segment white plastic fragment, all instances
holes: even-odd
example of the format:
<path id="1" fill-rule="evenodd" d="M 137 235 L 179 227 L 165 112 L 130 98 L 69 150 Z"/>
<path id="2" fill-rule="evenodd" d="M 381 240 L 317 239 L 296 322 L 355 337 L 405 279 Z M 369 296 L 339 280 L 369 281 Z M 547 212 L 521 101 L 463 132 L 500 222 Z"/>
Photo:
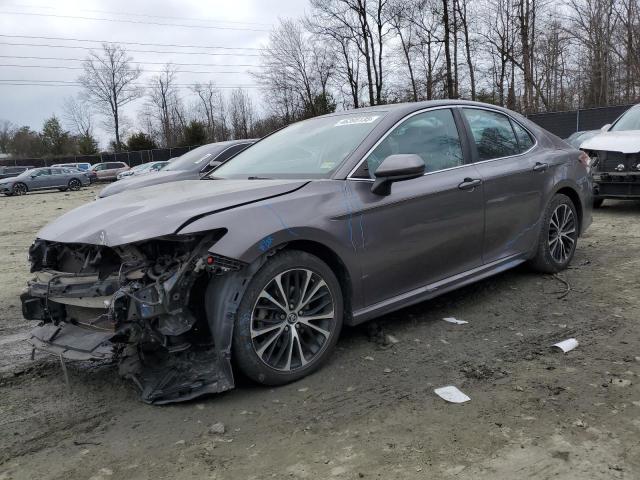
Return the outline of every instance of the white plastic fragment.
<path id="1" fill-rule="evenodd" d="M 446 387 L 441 387 L 434 390 L 436 394 L 446 401 L 453 403 L 463 403 L 470 400 L 470 398 L 456 387 L 454 386 L 444 386 Z"/>
<path id="2" fill-rule="evenodd" d="M 466 324 L 469 322 L 462 320 L 457 319 L 454 317 L 446 317 L 442 319 L 446 322 L 454 324 Z"/>
<path id="3" fill-rule="evenodd" d="M 566 353 L 572 350 L 577 347 L 579 343 L 578 342 L 575 338 L 571 338 L 564 340 L 553 345 L 552 346 L 560 349 L 565 353 Z"/>

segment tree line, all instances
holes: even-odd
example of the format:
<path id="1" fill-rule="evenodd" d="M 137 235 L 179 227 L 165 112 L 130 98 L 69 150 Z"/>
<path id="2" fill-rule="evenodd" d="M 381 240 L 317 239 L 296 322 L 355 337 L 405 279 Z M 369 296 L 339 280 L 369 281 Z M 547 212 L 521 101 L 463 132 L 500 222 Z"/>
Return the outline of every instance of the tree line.
<path id="1" fill-rule="evenodd" d="M 563 110 L 635 102 L 640 88 L 640 0 L 569 0 L 565 3 L 535 0 L 310 0 L 309 14 L 302 18 L 282 18 L 273 29 L 261 51 L 260 65 L 249 73 L 261 88 L 260 105 L 256 106 L 253 97 L 240 87 L 224 95 L 213 80 L 191 85 L 188 98 L 181 94 L 176 65 L 168 64 L 145 84 L 140 84 L 141 71 L 123 47 L 117 44 L 104 44 L 102 50 L 89 53 L 78 81 L 83 94 L 65 101 L 64 117 L 71 130 L 60 144 L 82 153 L 96 147 L 93 135 L 94 118 L 98 117 L 113 139 L 110 146 L 113 151 L 198 144 L 236 138 L 259 137 L 292 122 L 337 110 L 408 101 L 455 98 L 483 101 L 526 113 Z M 6 125 L 0 131 L 0 149 L 23 155 L 27 144 L 45 145 L 24 140 L 31 135 L 44 138 L 49 135 Z M 137 99 L 145 99 L 137 113 L 136 129 L 122 113 L 123 107 Z"/>

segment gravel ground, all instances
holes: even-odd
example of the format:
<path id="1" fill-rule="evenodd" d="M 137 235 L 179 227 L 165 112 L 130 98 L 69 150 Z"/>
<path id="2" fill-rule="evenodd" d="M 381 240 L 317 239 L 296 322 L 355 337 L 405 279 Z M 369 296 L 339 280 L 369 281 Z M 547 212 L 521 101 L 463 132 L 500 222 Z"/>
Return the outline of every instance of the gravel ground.
<path id="1" fill-rule="evenodd" d="M 53 358 L 37 355 L 33 363 L 23 339 L 29 326 L 21 317 L 18 296 L 29 276 L 25 252 L 40 227 L 62 213 L 93 198 L 94 188 L 78 192 L 32 194 L 0 201 L 0 479 L 158 479 L 162 478 L 255 479 L 269 478 L 488 479 L 640 479 L 640 302 L 638 296 L 640 236 L 640 203 L 609 202 L 595 213 L 594 223 L 580 243 L 572 267 L 559 276 L 572 287 L 564 298 L 565 284 L 558 279 L 519 268 L 431 301 L 391 314 L 368 326 L 346 330 L 330 363 L 319 372 L 296 383 L 273 390 L 244 382 L 231 392 L 180 405 L 153 407 L 140 403 L 132 386 L 119 378 L 113 364 L 70 363 L 71 390 L 67 392 L 59 366 Z M 472 398 L 460 405 L 446 403 L 433 393 L 434 387 L 456 385 Z M 550 344 L 575 336 L 581 345 L 567 354 L 552 351 Z M 440 319 L 453 315 L 470 323 L 456 326 Z M 399 342 L 387 346 L 380 341 L 387 334 Z"/>

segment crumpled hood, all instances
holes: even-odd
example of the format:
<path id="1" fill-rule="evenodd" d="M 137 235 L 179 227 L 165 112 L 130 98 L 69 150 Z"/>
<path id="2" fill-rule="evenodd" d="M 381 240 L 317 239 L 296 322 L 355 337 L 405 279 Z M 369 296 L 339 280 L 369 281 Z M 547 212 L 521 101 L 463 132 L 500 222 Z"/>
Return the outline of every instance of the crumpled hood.
<path id="1" fill-rule="evenodd" d="M 200 173 L 180 170 L 174 171 L 161 171 L 143 175 L 126 177 L 109 185 L 102 189 L 98 195 L 101 198 L 106 197 L 132 189 L 138 189 L 144 187 L 182 180 L 196 180 L 200 178 Z"/>
<path id="2" fill-rule="evenodd" d="M 580 146 L 581 149 L 619 152 L 627 154 L 640 152 L 640 130 L 635 130 L 631 131 L 623 131 L 603 132 L 583 142 Z"/>
<path id="3" fill-rule="evenodd" d="M 309 183 L 304 180 L 187 180 L 132 190 L 86 204 L 63 215 L 42 229 L 37 236 L 41 239 L 66 243 L 80 243 L 113 246 L 121 245 L 175 233 L 186 222 L 195 217 L 199 217 L 236 206 L 291 192 Z"/>

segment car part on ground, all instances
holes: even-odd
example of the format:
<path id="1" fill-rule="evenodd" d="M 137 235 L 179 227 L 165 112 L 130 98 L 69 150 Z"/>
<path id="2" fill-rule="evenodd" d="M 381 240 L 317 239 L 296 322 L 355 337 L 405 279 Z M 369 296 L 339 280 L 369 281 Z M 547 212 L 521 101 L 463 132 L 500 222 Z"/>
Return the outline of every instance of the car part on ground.
<path id="1" fill-rule="evenodd" d="M 52 190 L 56 189 L 61 191 L 72 190 L 78 190 L 83 186 L 88 186 L 91 182 L 88 174 L 74 168 L 52 168 L 38 168 L 26 171 L 15 177 L 0 180 L 0 192 L 7 196 L 18 196 L 23 195 L 31 191 Z"/>
<path id="2" fill-rule="evenodd" d="M 255 139 L 237 140 L 207 144 L 192 150 L 181 156 L 173 159 L 155 175 L 132 178 L 125 178 L 104 188 L 98 195 L 100 199 L 128 190 L 132 190 L 150 186 L 184 180 L 196 180 L 210 172 L 219 165 L 225 162 L 254 143 Z"/>
<path id="3" fill-rule="evenodd" d="M 181 181 L 122 192 L 73 210 L 41 230 L 29 253 L 34 276 L 22 298 L 24 317 L 42 322 L 30 341 L 36 348 L 67 357 L 103 359 L 107 354 L 119 357 L 121 375 L 134 380 L 145 402 L 167 404 L 234 387 L 232 361 L 245 375 L 263 384 L 282 384 L 303 377 L 328 360 L 343 324 L 353 325 L 455 289 L 528 261 L 540 271 L 553 272 L 566 268 L 575 251 L 577 238 L 591 223 L 592 183 L 579 151 L 513 112 L 473 102 L 440 101 L 367 108 L 305 120 L 272 134 L 216 169 L 206 180 Z"/>
<path id="4" fill-rule="evenodd" d="M 599 134 L 590 138 L 582 143 L 580 148 L 586 152 L 591 159 L 590 163 L 594 184 L 594 208 L 601 207 L 605 199 L 640 199 L 640 105 L 636 105 L 628 110 L 611 125 L 605 126 Z"/>

